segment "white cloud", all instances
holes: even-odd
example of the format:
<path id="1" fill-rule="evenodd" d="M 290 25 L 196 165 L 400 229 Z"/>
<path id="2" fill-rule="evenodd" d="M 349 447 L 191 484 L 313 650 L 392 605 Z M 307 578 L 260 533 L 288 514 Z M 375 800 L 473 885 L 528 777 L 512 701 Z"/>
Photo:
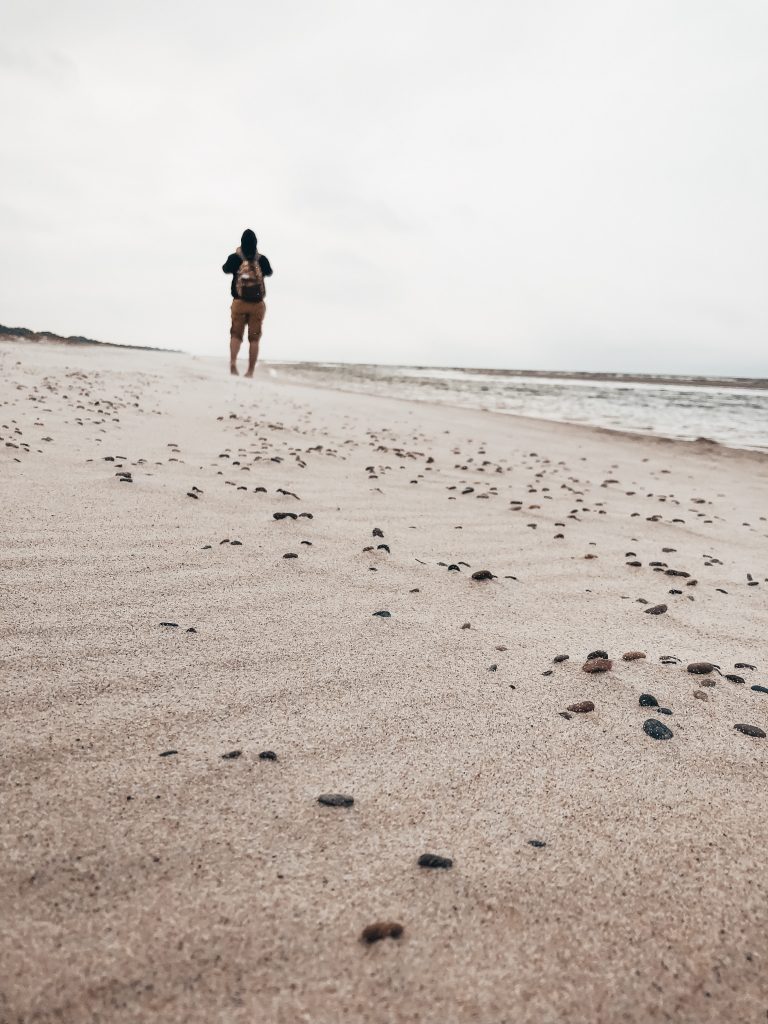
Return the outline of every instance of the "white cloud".
<path id="1" fill-rule="evenodd" d="M 768 137 L 764 131 L 768 14 L 760 2 L 559 0 L 497 3 L 291 0 L 281 5 L 235 1 L 214 10 L 175 1 L 115 6 L 80 0 L 63 5 L 36 0 L 9 14 L 0 58 L 5 129 L 0 140 L 0 320 L 114 340 L 226 352 L 228 283 L 218 268 L 246 225 L 254 228 L 277 273 L 270 283 L 264 356 L 509 366 L 765 374 Z M 46 267 L 46 294 L 38 291 L 32 265 Z"/>

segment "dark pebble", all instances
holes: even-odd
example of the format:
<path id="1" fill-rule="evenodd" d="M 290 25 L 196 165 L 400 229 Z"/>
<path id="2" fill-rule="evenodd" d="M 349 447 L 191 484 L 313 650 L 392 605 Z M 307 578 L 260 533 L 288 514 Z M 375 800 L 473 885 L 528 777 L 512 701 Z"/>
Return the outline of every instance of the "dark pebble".
<path id="1" fill-rule="evenodd" d="M 373 613 L 372 612 L 373 616 L 386 618 L 387 617 L 391 617 L 391 613 L 386 610 L 380 610 L 382 611 L 377 611 Z"/>
<path id="2" fill-rule="evenodd" d="M 735 663 L 733 668 L 740 669 L 746 669 L 754 671 L 757 668 L 753 665 L 745 663 Z"/>
<path id="3" fill-rule="evenodd" d="M 285 559 L 291 559 L 299 557 L 296 553 L 288 552 L 289 553 L 285 553 L 282 557 Z"/>
<path id="4" fill-rule="evenodd" d="M 737 684 L 744 684 L 745 680 L 743 677 L 736 674 L 726 674 L 725 679 Z"/>
<path id="5" fill-rule="evenodd" d="M 666 613 L 668 609 L 666 604 L 660 604 L 644 609 L 644 613 L 655 615 Z"/>
<path id="6" fill-rule="evenodd" d="M 705 675 L 711 673 L 714 669 L 715 666 L 711 663 L 705 662 L 696 662 L 688 665 L 686 670 L 690 673 L 700 675 Z"/>
<path id="7" fill-rule="evenodd" d="M 233 760 L 239 758 L 243 752 L 240 750 L 234 750 L 221 755 L 221 759 Z"/>
<path id="8" fill-rule="evenodd" d="M 276 761 L 277 757 L 276 753 L 270 750 L 266 750 L 259 753 L 259 759 L 264 760 Z"/>
<path id="9" fill-rule="evenodd" d="M 167 627 L 178 628 L 178 623 L 168 621 L 160 622 L 160 626 Z"/>
<path id="10" fill-rule="evenodd" d="M 665 715 L 671 715 L 674 713 L 668 708 L 662 707 L 658 707 L 656 712 Z"/>
<path id="11" fill-rule="evenodd" d="M 188 633 L 197 633 L 197 629 L 194 627 L 190 627 L 185 631 Z"/>
<path id="12" fill-rule="evenodd" d="M 757 738 L 766 738 L 766 732 L 759 727 L 747 724 L 740 723 L 734 725 L 734 728 L 745 735 Z"/>
<path id="13" fill-rule="evenodd" d="M 452 859 L 429 853 L 423 853 L 418 860 L 418 866 L 428 868 L 441 868 L 445 869 L 453 867 L 453 863 Z"/>
<path id="14" fill-rule="evenodd" d="M 354 803 L 354 798 L 350 796 L 341 794 L 322 794 L 317 799 L 319 803 L 325 806 L 336 807 L 351 807 Z"/>
<path id="15" fill-rule="evenodd" d="M 273 515 L 273 519 L 278 520 L 282 520 L 288 518 L 295 520 L 297 519 L 297 514 L 290 512 L 274 512 Z"/>
<path id="16" fill-rule="evenodd" d="M 569 660 L 569 655 L 564 654 L 562 655 L 557 655 L 553 660 L 554 663 L 561 663 Z"/>
<path id="17" fill-rule="evenodd" d="M 658 701 L 653 695 L 646 693 L 640 695 L 639 702 L 640 707 L 658 707 Z"/>
<path id="18" fill-rule="evenodd" d="M 496 578 L 489 570 L 478 570 L 472 574 L 471 579 L 478 581 L 490 580 Z"/>
<path id="19" fill-rule="evenodd" d="M 159 754 L 160 757 L 166 757 L 178 754 L 178 750 L 173 749 L 164 751 Z"/>
<path id="20" fill-rule="evenodd" d="M 567 720 L 569 720 L 573 717 L 570 713 L 566 712 L 559 712 L 560 717 L 562 717 Z"/>
<path id="21" fill-rule="evenodd" d="M 673 737 L 672 731 L 662 723 L 654 719 L 649 719 L 644 722 L 643 727 L 644 732 L 650 737 L 657 740 L 667 740 Z"/>
<path id="22" fill-rule="evenodd" d="M 372 944 L 386 938 L 398 939 L 402 936 L 404 929 L 402 925 L 396 922 L 377 922 L 366 927 L 363 931 L 361 937 L 361 941 L 367 944 Z"/>
<path id="23" fill-rule="evenodd" d="M 627 661 L 632 661 L 636 660 L 645 659 L 646 657 L 645 653 L 637 651 L 626 652 L 626 653 L 622 655 L 622 660 Z"/>
<path id="24" fill-rule="evenodd" d="M 547 845 L 545 841 L 537 840 L 528 840 L 528 845 L 529 845 L 535 848 L 543 848 Z"/>
<path id="25" fill-rule="evenodd" d="M 586 660 L 591 661 L 597 659 L 608 659 L 609 656 L 607 651 L 601 650 L 597 650 L 588 654 Z"/>
<path id="26" fill-rule="evenodd" d="M 753 685 L 750 690 L 760 693 L 768 694 L 768 687 L 760 685 Z"/>

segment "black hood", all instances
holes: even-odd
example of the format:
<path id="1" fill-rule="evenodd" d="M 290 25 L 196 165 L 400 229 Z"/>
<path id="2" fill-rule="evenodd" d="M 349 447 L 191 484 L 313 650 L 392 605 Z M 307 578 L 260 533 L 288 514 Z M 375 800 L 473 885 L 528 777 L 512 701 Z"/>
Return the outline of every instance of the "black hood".
<path id="1" fill-rule="evenodd" d="M 257 238 L 254 232 L 250 229 L 246 229 L 243 233 L 241 239 L 241 248 L 243 255 L 246 259 L 253 259 L 256 254 L 257 248 Z"/>

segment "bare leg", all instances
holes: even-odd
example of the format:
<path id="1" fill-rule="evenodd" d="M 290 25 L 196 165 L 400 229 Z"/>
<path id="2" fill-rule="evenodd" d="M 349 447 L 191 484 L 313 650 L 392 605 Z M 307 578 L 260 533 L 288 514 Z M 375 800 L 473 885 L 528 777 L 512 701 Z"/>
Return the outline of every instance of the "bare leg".
<path id="1" fill-rule="evenodd" d="M 237 338 L 233 336 L 230 339 L 230 373 L 233 375 L 238 375 L 236 363 L 237 358 L 241 344 L 242 339 Z"/>
<path id="2" fill-rule="evenodd" d="M 258 357 L 259 347 L 259 342 L 249 341 L 249 352 L 248 369 L 245 376 L 249 378 L 253 377 L 254 372 Z"/>
<path id="3" fill-rule="evenodd" d="M 246 376 L 252 379 L 259 354 L 259 344 L 262 332 L 262 326 L 266 308 L 265 304 L 263 301 L 252 309 L 248 318 L 249 361 Z"/>

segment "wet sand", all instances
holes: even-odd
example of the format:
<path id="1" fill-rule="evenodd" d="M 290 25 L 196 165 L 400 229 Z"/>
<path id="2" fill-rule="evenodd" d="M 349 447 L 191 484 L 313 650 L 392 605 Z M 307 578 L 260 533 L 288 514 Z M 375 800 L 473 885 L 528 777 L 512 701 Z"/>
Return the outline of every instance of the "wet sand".
<path id="1" fill-rule="evenodd" d="M 8 342 L 0 344 L 0 490 L 2 494 L 2 622 L 0 1020 L 4 1024 L 181 1022 L 356 1024 L 765 1021 L 768 1010 L 768 794 L 768 484 L 768 459 L 756 454 L 311 387 L 261 367 L 254 382 L 225 376 L 226 364 L 179 355 Z M 419 866 L 424 853 L 448 859 L 451 866 Z"/>

